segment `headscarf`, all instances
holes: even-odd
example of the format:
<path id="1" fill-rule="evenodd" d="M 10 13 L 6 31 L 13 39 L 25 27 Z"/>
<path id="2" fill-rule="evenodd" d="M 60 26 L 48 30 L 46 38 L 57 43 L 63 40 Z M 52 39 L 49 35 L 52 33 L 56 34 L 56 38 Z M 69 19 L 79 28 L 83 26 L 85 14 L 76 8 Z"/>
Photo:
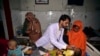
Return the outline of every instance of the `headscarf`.
<path id="1" fill-rule="evenodd" d="M 69 31 L 67 35 L 68 35 L 69 43 L 69 45 L 72 45 L 76 47 L 81 49 L 82 51 L 82 56 L 85 56 L 86 44 L 86 36 L 83 32 L 82 29 L 83 31 L 83 25 L 81 21 L 80 20 L 76 20 L 73 24 L 74 25 L 76 25 L 80 27 L 80 30 L 77 32 L 73 31 L 73 28 Z"/>

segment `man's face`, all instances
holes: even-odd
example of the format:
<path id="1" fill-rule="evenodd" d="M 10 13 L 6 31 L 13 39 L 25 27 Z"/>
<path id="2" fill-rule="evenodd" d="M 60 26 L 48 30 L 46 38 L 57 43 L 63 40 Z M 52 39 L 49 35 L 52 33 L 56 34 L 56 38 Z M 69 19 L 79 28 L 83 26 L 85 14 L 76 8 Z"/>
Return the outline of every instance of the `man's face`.
<path id="1" fill-rule="evenodd" d="M 68 27 L 70 22 L 69 21 L 67 18 L 65 21 L 62 21 L 62 27 L 64 28 Z"/>

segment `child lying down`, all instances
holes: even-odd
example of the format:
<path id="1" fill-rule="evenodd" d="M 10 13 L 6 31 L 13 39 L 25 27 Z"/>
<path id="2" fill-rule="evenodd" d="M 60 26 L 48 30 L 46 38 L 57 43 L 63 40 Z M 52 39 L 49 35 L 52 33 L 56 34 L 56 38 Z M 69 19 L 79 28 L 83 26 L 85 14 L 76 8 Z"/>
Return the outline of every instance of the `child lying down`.
<path id="1" fill-rule="evenodd" d="M 59 50 L 57 49 L 50 51 L 44 55 L 42 56 L 81 56 L 82 52 L 81 49 L 74 47 L 69 48 L 71 47 L 69 47 L 65 50 Z"/>

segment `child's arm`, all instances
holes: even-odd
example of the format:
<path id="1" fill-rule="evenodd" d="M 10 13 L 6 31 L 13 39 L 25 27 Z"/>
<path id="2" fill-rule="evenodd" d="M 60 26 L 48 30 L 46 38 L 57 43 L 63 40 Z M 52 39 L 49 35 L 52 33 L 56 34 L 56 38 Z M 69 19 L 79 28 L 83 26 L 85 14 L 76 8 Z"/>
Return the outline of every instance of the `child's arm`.
<path id="1" fill-rule="evenodd" d="M 32 54 L 33 50 L 32 51 L 32 47 L 27 47 L 29 46 L 25 47 L 22 51 L 23 53 L 28 54 Z"/>

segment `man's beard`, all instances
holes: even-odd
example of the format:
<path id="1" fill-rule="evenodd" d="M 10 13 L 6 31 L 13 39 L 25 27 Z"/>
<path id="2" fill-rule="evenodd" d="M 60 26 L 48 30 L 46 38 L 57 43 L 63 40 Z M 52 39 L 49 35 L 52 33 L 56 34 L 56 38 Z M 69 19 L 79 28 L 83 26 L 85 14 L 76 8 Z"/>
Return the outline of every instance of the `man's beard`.
<path id="1" fill-rule="evenodd" d="M 62 26 L 62 28 L 67 28 L 67 26 Z"/>

